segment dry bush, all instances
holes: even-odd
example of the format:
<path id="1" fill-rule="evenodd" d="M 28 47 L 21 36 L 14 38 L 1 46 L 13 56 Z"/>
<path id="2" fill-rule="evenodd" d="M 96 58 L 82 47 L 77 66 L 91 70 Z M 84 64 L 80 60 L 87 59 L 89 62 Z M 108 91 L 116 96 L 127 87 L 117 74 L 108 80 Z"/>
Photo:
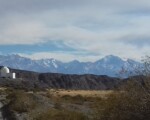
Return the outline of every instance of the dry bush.
<path id="1" fill-rule="evenodd" d="M 133 81 L 130 81 L 126 88 L 123 92 L 113 93 L 109 95 L 108 96 L 107 98 L 98 102 L 97 101 L 97 106 L 95 120 L 150 120 L 150 97 L 149 93 L 145 91 L 145 90 L 141 84 Z"/>
<path id="2" fill-rule="evenodd" d="M 7 99 L 11 100 L 10 101 L 9 105 L 9 109 L 10 109 L 19 113 L 27 112 L 33 109 L 37 106 L 37 104 L 33 98 L 34 97 L 30 94 L 28 94 L 23 91 L 16 91 L 14 92 L 13 92 L 7 96 Z"/>
<path id="3" fill-rule="evenodd" d="M 60 102 L 55 102 L 54 107 L 56 109 L 60 109 L 58 110 L 62 109 L 62 106 Z"/>
<path id="4" fill-rule="evenodd" d="M 144 62 L 144 67 L 141 69 L 137 69 L 136 72 L 138 76 L 130 77 L 126 83 L 125 81 L 126 85 L 123 88 L 121 92 L 115 93 L 111 93 L 111 94 L 107 96 L 107 98 L 100 101 L 96 103 L 97 108 L 95 112 L 96 115 L 95 116 L 94 120 L 150 120 L 150 57 L 147 57 Z"/>
<path id="5" fill-rule="evenodd" d="M 69 95 L 65 95 L 61 97 L 62 101 L 67 102 L 74 104 L 78 104 L 82 105 L 86 100 L 86 98 L 80 95 L 72 96 Z"/>
<path id="6" fill-rule="evenodd" d="M 88 118 L 84 115 L 81 113 L 76 112 L 72 111 L 64 110 L 63 111 L 59 110 L 51 110 L 53 109 L 49 110 L 40 114 L 35 118 L 32 120 L 88 120 Z"/>

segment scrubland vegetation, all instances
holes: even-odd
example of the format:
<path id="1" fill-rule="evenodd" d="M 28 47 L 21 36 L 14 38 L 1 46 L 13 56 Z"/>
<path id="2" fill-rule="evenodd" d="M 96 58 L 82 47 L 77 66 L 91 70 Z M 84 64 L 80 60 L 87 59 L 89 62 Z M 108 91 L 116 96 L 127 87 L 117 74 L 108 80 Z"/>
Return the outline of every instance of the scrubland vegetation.
<path id="1" fill-rule="evenodd" d="M 146 68 L 144 72 L 145 74 L 135 77 L 131 77 L 127 82 L 126 80 L 124 85 L 114 90 L 103 91 L 99 90 L 70 90 L 54 89 L 36 90 L 30 91 L 18 89 L 8 88 L 4 88 L 0 89 L 0 96 L 5 96 L 5 99 L 1 100 L 4 105 L 2 109 L 3 116 L 8 120 L 150 120 L 150 73 L 150 69 Z M 148 64 L 147 62 L 146 67 L 148 66 L 149 62 Z"/>
<path id="2" fill-rule="evenodd" d="M 9 110 L 13 116 L 13 120 L 17 119 L 17 115 L 19 114 L 19 116 L 28 120 L 149 120 L 150 118 L 150 88 L 148 82 L 145 81 L 145 83 L 140 84 L 136 82 L 129 81 L 129 83 L 125 86 L 123 90 L 105 91 L 88 91 L 86 96 L 86 92 L 82 91 L 61 90 L 49 90 L 34 92 L 30 92 L 22 90 L 6 89 L 1 92 L 1 94 L 6 94 L 6 105 Z M 93 92 L 95 94 L 90 94 Z M 75 93 L 76 94 L 71 94 L 71 93 Z M 144 86 L 142 85 L 145 84 Z"/>

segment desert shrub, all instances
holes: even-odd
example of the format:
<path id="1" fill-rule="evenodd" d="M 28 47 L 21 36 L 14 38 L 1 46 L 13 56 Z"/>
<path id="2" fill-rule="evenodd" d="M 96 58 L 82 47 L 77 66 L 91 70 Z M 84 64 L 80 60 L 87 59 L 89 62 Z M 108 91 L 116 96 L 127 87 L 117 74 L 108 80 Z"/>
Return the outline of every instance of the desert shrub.
<path id="1" fill-rule="evenodd" d="M 86 98 L 80 95 L 73 96 L 67 95 L 65 95 L 61 97 L 63 101 L 64 101 L 76 104 L 81 104 L 82 105 L 86 100 Z"/>
<path id="2" fill-rule="evenodd" d="M 64 110 L 63 111 L 59 110 L 51 110 L 53 109 L 49 110 L 45 112 L 40 114 L 35 118 L 33 119 L 36 120 L 88 120 L 88 118 L 84 115 L 81 113 L 76 112 L 72 111 Z"/>
<path id="3" fill-rule="evenodd" d="M 34 97 L 30 94 L 26 93 L 23 91 L 16 91 L 14 92 L 13 92 L 7 96 L 7 99 L 11 100 L 10 101 L 9 105 L 9 109 L 10 109 L 19 113 L 25 112 L 29 112 L 28 111 L 33 109 L 35 108 L 37 104 L 33 98 Z"/>
<path id="4" fill-rule="evenodd" d="M 6 94 L 6 88 L 0 87 L 0 95 L 2 95 Z"/>
<path id="5" fill-rule="evenodd" d="M 6 89 L 5 92 L 7 95 L 12 93 L 16 91 L 15 89 L 9 87 L 9 88 Z"/>
<path id="6" fill-rule="evenodd" d="M 49 98 L 52 98 L 53 96 L 53 94 L 52 93 L 48 91 L 49 92 L 46 92 L 45 96 Z"/>
<path id="7" fill-rule="evenodd" d="M 55 102 L 54 107 L 56 109 L 60 109 L 58 110 L 62 109 L 61 103 L 59 102 Z"/>
<path id="8" fill-rule="evenodd" d="M 97 103 L 97 106 L 95 120 L 149 120 L 150 118 L 150 95 L 143 89 L 139 83 L 134 82 L 130 82 L 124 91 L 116 93 L 112 93 L 109 95 L 108 95 L 106 99 L 102 100 L 101 101 Z"/>
<path id="9" fill-rule="evenodd" d="M 117 93 L 113 93 L 107 96 L 107 98 L 96 103 L 97 105 L 95 120 L 150 120 L 150 57 L 146 57 L 143 62 L 144 62 L 144 66 L 140 66 L 140 67 L 136 69 L 133 75 L 137 75 L 135 76 L 129 77 L 127 81 L 124 81 L 123 87 L 121 89 L 122 91 Z"/>

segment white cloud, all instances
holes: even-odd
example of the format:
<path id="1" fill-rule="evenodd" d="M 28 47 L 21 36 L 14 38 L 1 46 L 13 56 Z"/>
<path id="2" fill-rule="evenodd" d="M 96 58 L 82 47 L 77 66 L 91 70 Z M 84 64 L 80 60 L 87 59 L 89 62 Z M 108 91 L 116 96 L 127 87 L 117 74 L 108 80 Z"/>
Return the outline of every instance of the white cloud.
<path id="1" fill-rule="evenodd" d="M 85 51 L 91 53 L 98 54 L 98 56 L 87 56 L 87 59 L 95 60 L 102 55 L 114 54 L 119 56 L 126 57 L 139 58 L 145 54 L 150 54 L 149 44 L 143 44 L 143 46 L 136 46 L 138 45 L 133 43 L 137 40 L 140 44 L 146 37 L 148 42 L 150 37 L 149 33 L 150 29 L 150 24 L 148 24 L 150 20 L 150 1 L 146 0 L 111 0 L 107 1 L 97 0 L 62 0 L 42 0 L 13 0 L 15 1 L 7 0 L 0 0 L 0 13 L 1 17 L 0 24 L 0 45 L 15 44 L 38 44 L 42 42 L 45 42 L 61 40 L 68 46 L 81 51 Z M 36 53 L 32 55 L 32 57 L 49 56 L 54 56 L 61 59 L 61 57 L 68 59 L 78 58 L 82 60 L 86 60 L 85 56 L 83 57 L 78 55 L 63 53 L 57 54 L 44 52 L 46 53 Z"/>
<path id="2" fill-rule="evenodd" d="M 20 53 L 19 55 L 29 58 L 36 60 L 41 59 L 43 59 L 54 58 L 63 62 L 69 62 L 73 60 L 77 60 L 86 62 L 93 61 L 93 62 L 100 59 L 101 57 L 102 56 L 90 55 L 85 56 L 83 55 L 73 54 L 61 52 L 41 52 L 39 53 L 35 53 L 30 55 L 26 54 L 24 54 Z"/>

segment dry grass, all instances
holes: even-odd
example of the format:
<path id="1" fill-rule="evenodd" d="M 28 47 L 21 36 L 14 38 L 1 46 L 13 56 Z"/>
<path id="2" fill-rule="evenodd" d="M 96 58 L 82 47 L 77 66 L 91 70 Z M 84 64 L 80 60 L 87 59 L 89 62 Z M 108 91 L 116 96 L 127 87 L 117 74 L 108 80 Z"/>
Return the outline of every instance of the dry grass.
<path id="1" fill-rule="evenodd" d="M 0 90 L 4 91 L 8 88 L 5 87 L 0 87 Z"/>
<path id="2" fill-rule="evenodd" d="M 18 90 L 14 90 L 8 89 L 7 92 L 8 96 L 6 97 L 9 101 L 8 108 L 13 111 L 16 112 L 21 115 L 21 114 L 25 114 L 28 116 L 24 116 L 28 119 L 28 117 L 34 120 L 50 120 L 50 118 L 53 120 L 60 120 L 60 118 L 64 120 L 90 120 L 88 119 L 94 120 L 96 113 L 95 115 L 95 110 L 99 109 L 96 107 L 103 98 L 105 99 L 110 94 L 114 92 L 112 91 L 92 90 L 72 90 L 54 89 L 50 89 L 46 91 L 37 91 L 39 92 L 27 91 L 29 92 Z"/>
<path id="3" fill-rule="evenodd" d="M 54 96 L 61 96 L 59 97 L 67 95 L 69 96 L 73 96 L 71 97 L 79 95 L 85 97 L 99 97 L 104 98 L 109 94 L 113 92 L 112 90 L 66 90 L 62 89 L 54 90 L 56 89 L 51 89 L 47 91 Z"/>

